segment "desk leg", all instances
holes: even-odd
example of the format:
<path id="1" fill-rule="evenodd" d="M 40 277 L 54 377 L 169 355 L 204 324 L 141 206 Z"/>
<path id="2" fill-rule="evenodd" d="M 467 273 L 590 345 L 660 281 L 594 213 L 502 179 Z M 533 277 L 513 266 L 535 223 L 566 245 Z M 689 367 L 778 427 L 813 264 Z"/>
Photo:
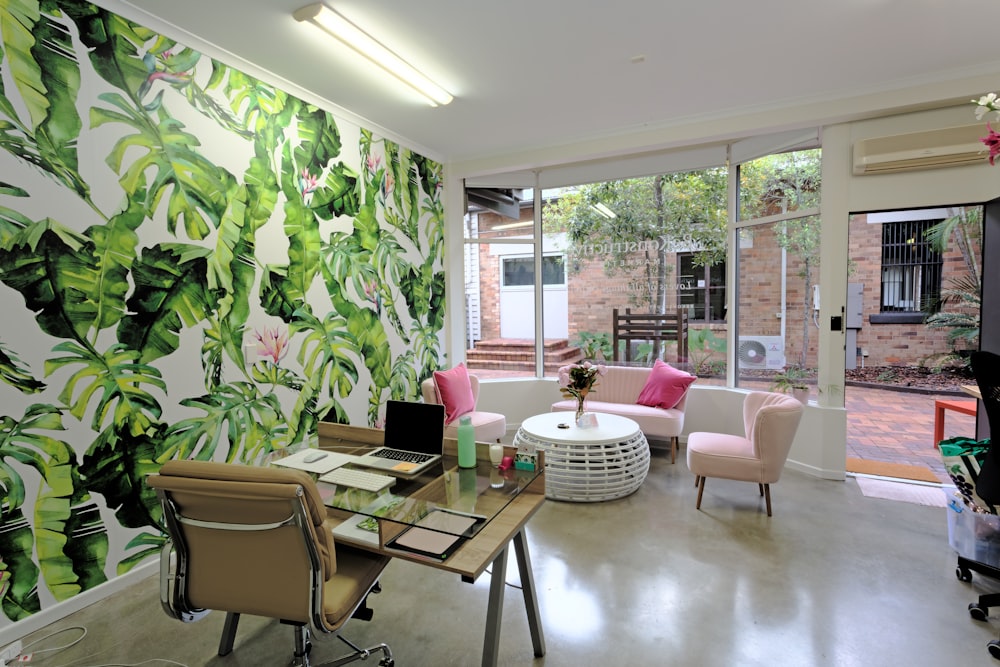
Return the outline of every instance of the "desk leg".
<path id="1" fill-rule="evenodd" d="M 527 614 L 527 618 L 531 635 L 534 653 L 537 658 L 545 655 L 545 645 L 538 607 L 536 591 L 533 579 L 533 575 L 527 543 L 523 528 L 513 538 L 524 600 Z"/>
<path id="2" fill-rule="evenodd" d="M 483 667 L 495 667 L 497 663 L 505 586 L 508 551 L 509 544 L 497 556 L 492 563 L 492 569 L 482 661 Z"/>

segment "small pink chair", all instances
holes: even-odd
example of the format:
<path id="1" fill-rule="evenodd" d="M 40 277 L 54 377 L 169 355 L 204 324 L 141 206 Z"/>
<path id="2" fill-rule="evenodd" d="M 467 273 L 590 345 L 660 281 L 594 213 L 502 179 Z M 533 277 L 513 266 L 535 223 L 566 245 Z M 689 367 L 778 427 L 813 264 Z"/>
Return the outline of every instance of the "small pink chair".
<path id="1" fill-rule="evenodd" d="M 470 417 L 475 431 L 476 441 L 481 442 L 495 441 L 500 444 L 502 438 L 506 433 L 506 419 L 504 414 L 481 411 L 474 409 L 463 414 Z M 429 403 L 442 404 L 443 402 L 436 387 L 432 376 L 421 383 L 421 391 L 424 402 Z M 444 438 L 457 439 L 458 417 L 451 423 L 445 425 Z M 469 379 L 475 403 L 478 403 L 479 387 L 479 378 L 470 374 Z"/>
<path id="2" fill-rule="evenodd" d="M 769 485 L 779 480 L 803 413 L 803 404 L 792 396 L 770 392 L 750 392 L 745 398 L 743 408 L 745 436 L 706 432 L 695 432 L 688 435 L 687 461 L 690 471 L 695 474 L 698 491 L 696 510 L 700 508 L 706 477 L 713 477 L 758 483 L 761 495 L 765 497 L 768 517 L 772 515 Z"/>

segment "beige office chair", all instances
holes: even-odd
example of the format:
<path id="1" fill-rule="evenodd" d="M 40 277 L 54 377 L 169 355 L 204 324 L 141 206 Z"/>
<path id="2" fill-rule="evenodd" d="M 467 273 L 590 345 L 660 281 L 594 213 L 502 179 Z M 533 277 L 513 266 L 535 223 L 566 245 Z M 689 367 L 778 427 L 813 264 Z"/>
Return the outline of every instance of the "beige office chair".
<path id="1" fill-rule="evenodd" d="M 803 412 L 803 405 L 794 397 L 779 393 L 765 392 L 751 392 L 745 397 L 743 406 L 744 436 L 705 432 L 694 432 L 688 436 L 687 461 L 690 471 L 695 474 L 698 491 L 696 509 L 700 509 L 706 477 L 714 477 L 758 483 L 760 494 L 765 497 L 768 517 L 772 515 L 769 484 L 778 482 L 794 438 Z"/>
<path id="2" fill-rule="evenodd" d="M 475 431 L 476 441 L 482 442 L 495 441 L 499 443 L 506 432 L 506 419 L 504 414 L 482 411 L 475 409 L 464 414 L 470 417 Z M 423 380 L 421 387 L 421 391 L 424 402 L 442 404 L 443 402 L 437 390 L 433 377 Z M 460 421 L 456 418 L 452 423 L 446 424 L 444 434 L 445 439 L 457 439 L 457 429 Z M 477 376 L 469 374 L 469 379 L 475 404 L 478 404 L 479 390 L 479 380 Z"/>
<path id="3" fill-rule="evenodd" d="M 294 651 L 292 665 L 308 667 L 311 647 L 309 626 L 323 633 L 334 633 L 354 651 L 325 665 L 342 665 L 381 650 L 383 658 L 378 665 L 393 666 L 392 652 L 384 643 L 364 650 L 337 633 L 351 616 L 369 620 L 372 614 L 366 603 L 389 559 L 379 555 L 334 545 L 332 532 L 324 526 L 326 511 L 312 478 L 304 471 L 199 461 L 169 461 L 147 481 L 160 498 L 168 540 L 161 553 L 160 586 L 161 601 L 168 615 L 186 622 L 197 620 L 213 609 L 228 612 L 218 653 L 225 656 L 232 651 L 240 613 L 269 617 L 294 626 Z"/>

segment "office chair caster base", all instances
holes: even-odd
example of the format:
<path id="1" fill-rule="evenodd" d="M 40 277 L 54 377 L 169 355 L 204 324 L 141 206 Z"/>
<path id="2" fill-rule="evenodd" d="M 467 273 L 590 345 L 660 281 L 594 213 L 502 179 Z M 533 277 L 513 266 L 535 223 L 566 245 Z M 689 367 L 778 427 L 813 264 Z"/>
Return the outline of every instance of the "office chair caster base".
<path id="1" fill-rule="evenodd" d="M 978 621 L 986 621 L 988 618 L 988 608 L 983 606 L 978 603 L 970 603 L 968 608 L 971 618 Z"/>
<path id="2" fill-rule="evenodd" d="M 956 567 L 956 575 L 957 579 L 963 582 L 970 582 L 972 579 L 972 574 L 970 569 L 960 565 Z"/>
<path id="3" fill-rule="evenodd" d="M 989 654 L 995 659 L 1000 659 L 1000 641 L 996 640 L 991 640 L 993 641 L 988 642 L 987 646 Z"/>

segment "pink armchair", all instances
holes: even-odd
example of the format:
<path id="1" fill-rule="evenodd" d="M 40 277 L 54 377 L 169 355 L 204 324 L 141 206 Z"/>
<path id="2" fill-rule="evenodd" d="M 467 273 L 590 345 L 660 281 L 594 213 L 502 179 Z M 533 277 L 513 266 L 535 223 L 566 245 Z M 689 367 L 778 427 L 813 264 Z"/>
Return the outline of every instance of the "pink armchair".
<path id="1" fill-rule="evenodd" d="M 698 491 L 696 510 L 700 508 L 706 477 L 713 477 L 758 483 L 760 494 L 765 497 L 767 516 L 772 516 L 769 485 L 778 481 L 790 450 L 803 412 L 803 405 L 796 399 L 785 394 L 768 392 L 750 392 L 745 398 L 743 408 L 745 436 L 705 432 L 693 432 L 688 436 L 687 461 L 690 471 L 695 474 Z"/>
<path id="2" fill-rule="evenodd" d="M 472 392 L 474 408 L 462 414 L 469 416 L 475 431 L 476 441 L 483 442 L 492 441 L 501 442 L 501 438 L 506 434 L 506 419 L 504 414 L 481 411 L 474 407 L 478 403 L 479 387 L 479 378 L 470 374 L 468 377 Z M 444 402 L 437 390 L 433 377 L 425 380 L 421 383 L 421 391 L 424 402 L 442 404 Z M 450 423 L 445 424 L 444 438 L 457 439 L 458 416 Z"/>

